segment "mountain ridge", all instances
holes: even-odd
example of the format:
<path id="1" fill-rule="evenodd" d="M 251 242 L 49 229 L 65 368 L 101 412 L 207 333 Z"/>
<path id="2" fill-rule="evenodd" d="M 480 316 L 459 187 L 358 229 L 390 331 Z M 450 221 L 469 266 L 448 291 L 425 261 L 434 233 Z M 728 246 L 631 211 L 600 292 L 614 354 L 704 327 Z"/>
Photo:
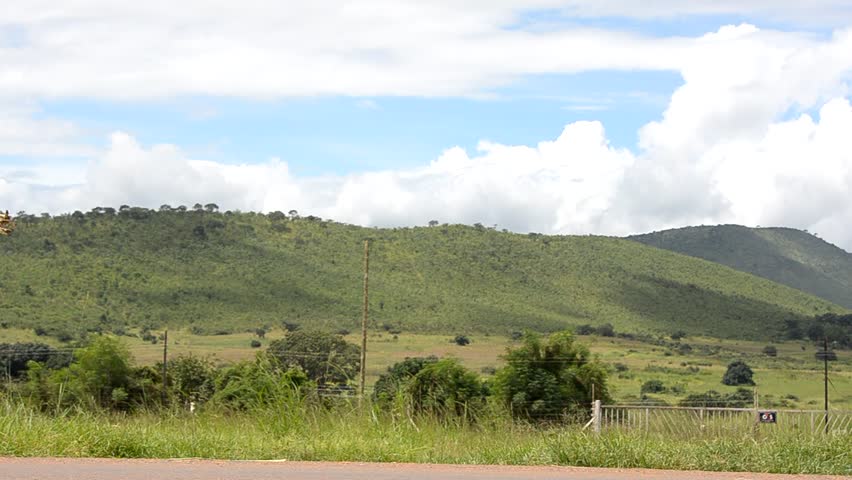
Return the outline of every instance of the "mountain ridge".
<path id="1" fill-rule="evenodd" d="M 852 308 L 852 254 L 807 232 L 787 227 L 764 227 L 754 228 L 731 224 L 725 225 L 686 227 L 630 236 L 626 238 L 651 246 L 715 262 L 780 283 L 817 296 L 847 308 Z"/>
<path id="2" fill-rule="evenodd" d="M 85 332 L 169 326 L 210 334 L 241 331 L 288 322 L 337 329 L 357 330 L 361 312 L 363 241 L 371 239 L 370 306 L 372 325 L 390 330 L 497 334 L 526 329 L 552 331 L 583 324 L 613 324 L 618 332 L 668 334 L 680 330 L 694 335 L 765 340 L 783 337 L 785 321 L 808 322 L 815 314 L 845 311 L 842 307 L 794 289 L 715 263 L 613 237 L 515 234 L 477 226 L 449 225 L 391 229 L 367 228 L 277 212 L 266 214 L 196 210 L 180 211 L 162 208 L 160 212 L 131 206 L 51 217 L 19 216 L 17 232 L 0 242 L 0 252 L 13 261 L 0 271 L 0 325 L 40 329 L 48 334 L 73 338 Z"/>

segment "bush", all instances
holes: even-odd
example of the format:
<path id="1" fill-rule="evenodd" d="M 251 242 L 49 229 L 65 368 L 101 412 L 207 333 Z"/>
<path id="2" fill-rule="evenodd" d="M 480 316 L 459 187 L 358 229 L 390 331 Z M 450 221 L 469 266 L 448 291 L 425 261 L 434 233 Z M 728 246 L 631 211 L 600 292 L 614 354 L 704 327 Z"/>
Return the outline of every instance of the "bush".
<path id="1" fill-rule="evenodd" d="M 470 339 L 467 336 L 463 335 L 456 335 L 453 341 L 457 345 L 461 346 L 465 346 L 471 343 Z"/>
<path id="2" fill-rule="evenodd" d="M 726 372 L 723 377 L 722 382 L 723 384 L 731 386 L 748 385 L 755 385 L 753 378 L 753 372 L 749 366 L 744 362 L 740 360 L 736 360 L 729 364 Z"/>
<path id="3" fill-rule="evenodd" d="M 596 333 L 601 336 L 606 337 L 615 337 L 615 332 L 614 328 L 611 324 L 607 323 L 602 325 L 596 329 Z"/>
<path id="4" fill-rule="evenodd" d="M 400 395 L 404 390 L 408 382 L 426 366 L 437 362 L 438 358 L 434 356 L 422 357 L 407 358 L 388 367 L 387 372 L 381 375 L 374 386 L 373 397 L 374 401 L 381 407 L 386 407 L 390 406 L 392 401 Z"/>
<path id="5" fill-rule="evenodd" d="M 253 339 L 252 341 L 251 339 L 250 346 L 252 348 L 260 348 L 262 345 L 260 341 L 258 340 Z"/>
<path id="6" fill-rule="evenodd" d="M 775 346 L 769 345 L 763 348 L 762 352 L 767 356 L 772 357 L 776 357 L 777 355 L 777 349 Z"/>
<path id="7" fill-rule="evenodd" d="M 285 338 L 273 341 L 269 344 L 268 353 L 285 368 L 297 366 L 303 370 L 309 379 L 321 385 L 332 384 L 344 384 L 356 377 L 360 364 L 360 347 L 345 341 L 341 336 L 322 331 L 298 330 L 287 334 Z"/>
<path id="8" fill-rule="evenodd" d="M 461 417 L 473 420 L 485 404 L 486 390 L 482 383 L 476 375 L 462 366 L 454 359 L 444 359 L 427 365 L 408 382 L 407 391 L 412 409 L 417 413 L 431 415 L 439 417 Z"/>
<path id="9" fill-rule="evenodd" d="M 578 335 L 586 336 L 594 334 L 596 330 L 594 327 L 588 324 L 578 325 L 580 326 L 575 327 L 574 332 Z"/>
<path id="10" fill-rule="evenodd" d="M 626 364 L 620 363 L 616 363 L 615 362 L 614 367 L 617 372 L 625 372 L 629 370 L 629 368 Z"/>
<path id="11" fill-rule="evenodd" d="M 682 331 L 683 330 L 679 330 L 674 332 L 670 335 L 671 340 L 677 341 L 686 337 L 687 336 L 686 332 Z"/>
<path id="12" fill-rule="evenodd" d="M 606 402 L 610 400 L 608 391 L 606 370 L 603 365 L 592 359 L 588 349 L 575 343 L 572 335 L 567 332 L 553 333 L 544 340 L 535 334 L 527 333 L 522 345 L 509 351 L 504 357 L 508 365 L 498 371 L 494 380 L 495 394 L 498 400 L 508 408 L 514 417 L 542 421 L 575 414 L 586 415 L 592 396 L 591 392 L 594 384 L 596 398 Z"/>
<path id="13" fill-rule="evenodd" d="M 655 379 L 647 381 L 641 386 L 640 391 L 642 394 L 655 393 L 663 393 L 667 390 L 662 381 Z"/>
<path id="14" fill-rule="evenodd" d="M 179 356 L 169 361 L 168 368 L 170 387 L 177 400 L 183 403 L 193 402 L 203 402 L 212 397 L 215 387 L 216 368 L 211 361 L 205 358 L 191 355 L 187 356 Z"/>

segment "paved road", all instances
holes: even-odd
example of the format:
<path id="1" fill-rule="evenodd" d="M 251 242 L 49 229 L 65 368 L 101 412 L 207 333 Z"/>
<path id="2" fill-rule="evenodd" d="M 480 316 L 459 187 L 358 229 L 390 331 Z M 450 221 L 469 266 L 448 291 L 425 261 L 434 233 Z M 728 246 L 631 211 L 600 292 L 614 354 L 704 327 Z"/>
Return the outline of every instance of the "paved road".
<path id="1" fill-rule="evenodd" d="M 297 480 L 523 480 L 529 479 L 542 480 L 558 479 L 577 480 L 730 480 L 753 479 L 758 480 L 837 479 L 850 477 L 769 475 L 764 474 L 689 472 L 632 469 L 628 470 L 563 467 L 524 467 L 392 464 L 286 462 L 250 462 L 191 460 L 118 460 L 110 459 L 0 458 L 0 480 L 147 480 L 156 479 L 209 480 L 265 480 L 274 479 Z"/>

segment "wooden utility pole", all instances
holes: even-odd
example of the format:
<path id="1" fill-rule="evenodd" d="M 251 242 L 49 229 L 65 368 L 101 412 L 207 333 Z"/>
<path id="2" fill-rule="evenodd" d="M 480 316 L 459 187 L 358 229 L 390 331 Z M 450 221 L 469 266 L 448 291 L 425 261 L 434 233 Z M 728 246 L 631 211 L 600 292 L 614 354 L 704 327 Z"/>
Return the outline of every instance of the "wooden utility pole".
<path id="1" fill-rule="evenodd" d="M 824 399 L 825 421 L 825 425 L 824 427 L 826 435 L 828 433 L 829 419 L 829 415 L 828 408 L 829 410 L 828 391 L 828 359 L 829 355 L 828 350 L 827 336 L 824 336 L 824 346 L 823 350 L 824 368 Z"/>
<path id="2" fill-rule="evenodd" d="M 368 281 L 369 273 L 369 240 L 365 240 L 364 245 L 364 273 L 363 296 L 362 337 L 360 368 L 360 396 L 363 400 L 365 393 L 366 367 L 367 333 L 367 327 L 369 308 L 368 298 L 369 292 L 369 285 Z"/>
<path id="3" fill-rule="evenodd" d="M 167 400 L 167 356 L 168 334 L 168 330 L 165 330 L 163 340 L 163 359 L 162 382 L 162 404 L 165 405 Z"/>

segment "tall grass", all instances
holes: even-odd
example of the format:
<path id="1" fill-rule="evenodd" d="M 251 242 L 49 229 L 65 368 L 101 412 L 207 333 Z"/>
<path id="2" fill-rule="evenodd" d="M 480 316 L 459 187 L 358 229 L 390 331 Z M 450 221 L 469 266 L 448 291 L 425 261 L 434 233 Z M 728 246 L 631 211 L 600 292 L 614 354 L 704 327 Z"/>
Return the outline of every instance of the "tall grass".
<path id="1" fill-rule="evenodd" d="M 191 415 L 182 412 L 122 414 L 72 410 L 47 415 L 17 403 L 0 401 L 0 455 L 33 456 L 153 458 L 276 459 L 303 460 L 486 464 L 561 465 L 743 471 L 786 473 L 852 474 L 852 437 L 848 434 L 823 437 L 777 436 L 756 441 L 747 437 L 680 440 L 613 432 L 597 436 L 574 427 L 544 428 L 515 423 L 499 416 L 489 417 L 473 425 L 460 421 L 383 414 L 372 409 L 346 403 L 332 407 L 294 400 L 276 406 L 238 413 L 210 410 Z"/>

